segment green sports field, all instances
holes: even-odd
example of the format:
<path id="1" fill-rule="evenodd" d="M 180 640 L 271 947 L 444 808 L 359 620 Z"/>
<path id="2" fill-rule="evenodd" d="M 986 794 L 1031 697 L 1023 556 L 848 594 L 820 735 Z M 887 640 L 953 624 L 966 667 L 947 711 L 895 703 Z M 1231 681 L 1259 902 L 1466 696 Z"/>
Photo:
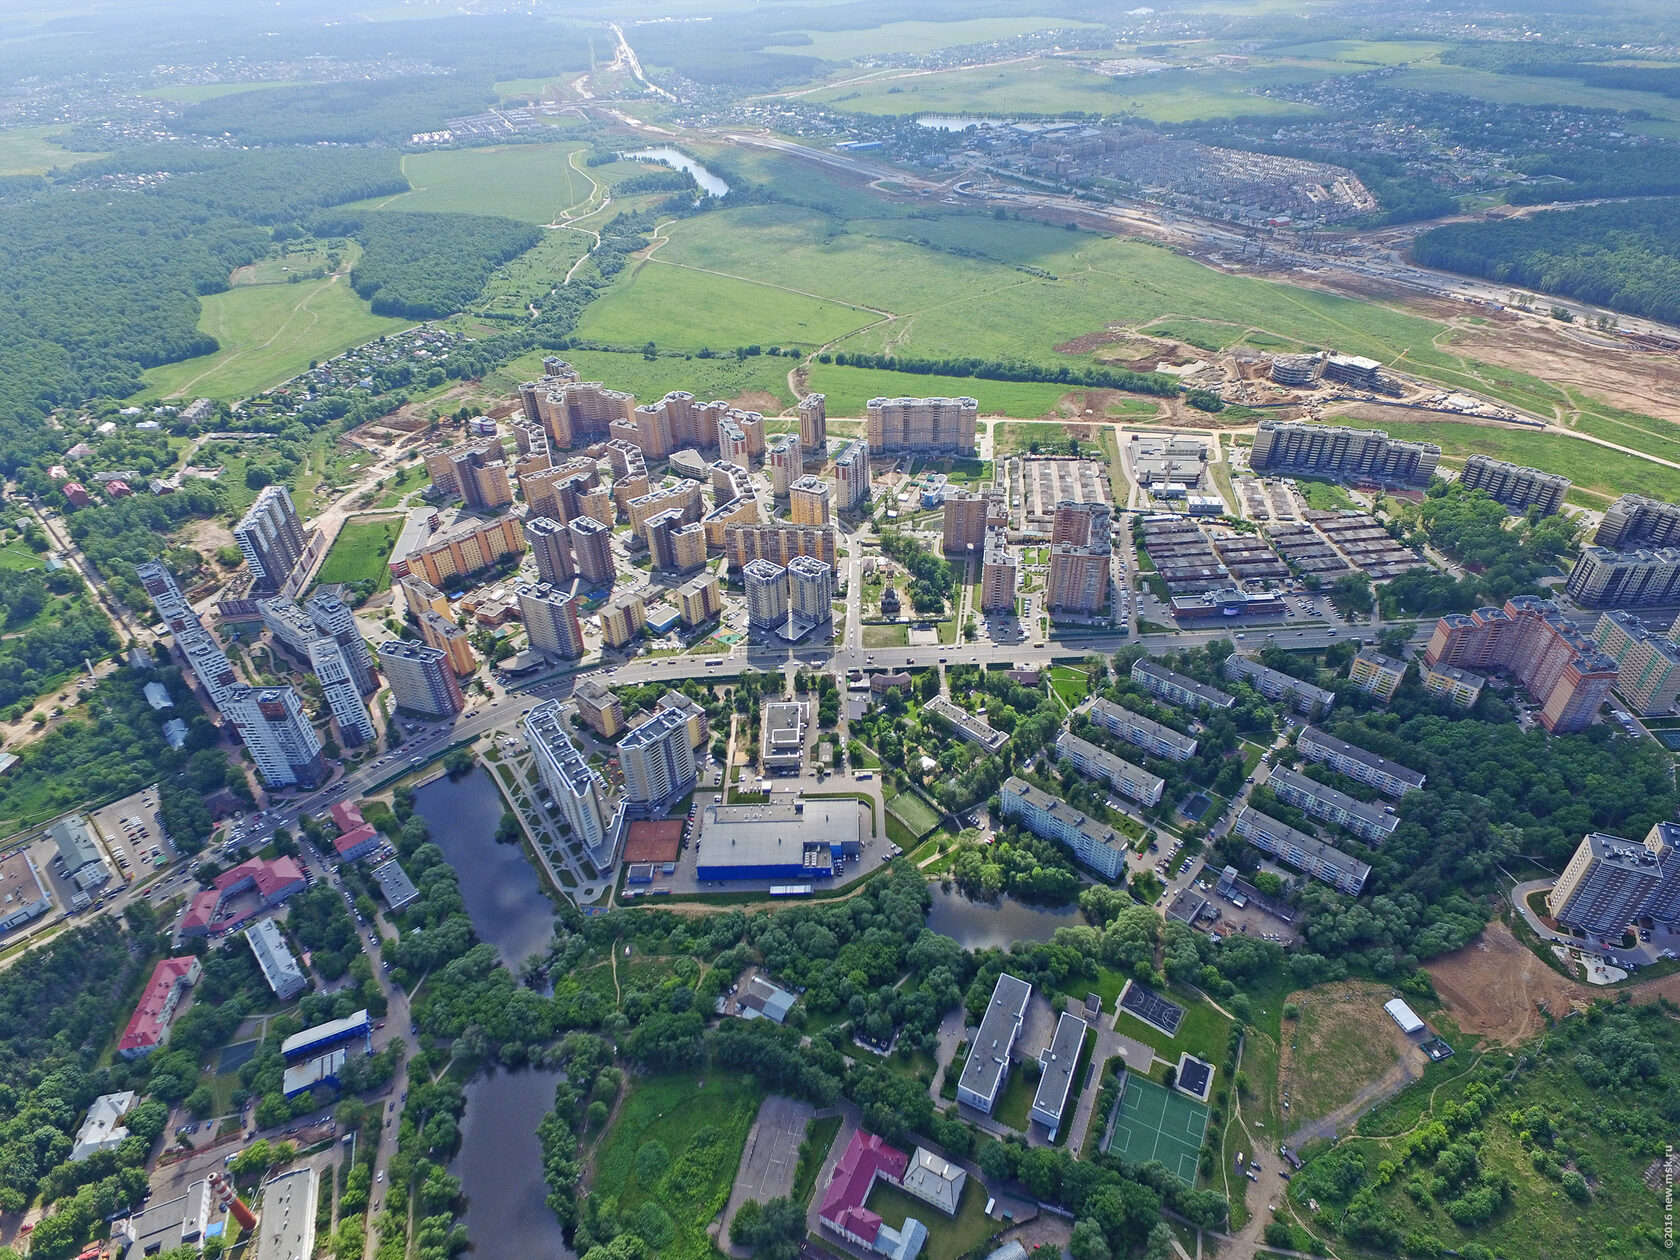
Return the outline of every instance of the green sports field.
<path id="1" fill-rule="evenodd" d="M 1158 1160 L 1190 1186 L 1195 1185 L 1198 1157 L 1208 1121 L 1209 1108 L 1149 1080 L 1127 1073 L 1125 1078 L 1119 1118 L 1108 1150 L 1136 1163 Z"/>

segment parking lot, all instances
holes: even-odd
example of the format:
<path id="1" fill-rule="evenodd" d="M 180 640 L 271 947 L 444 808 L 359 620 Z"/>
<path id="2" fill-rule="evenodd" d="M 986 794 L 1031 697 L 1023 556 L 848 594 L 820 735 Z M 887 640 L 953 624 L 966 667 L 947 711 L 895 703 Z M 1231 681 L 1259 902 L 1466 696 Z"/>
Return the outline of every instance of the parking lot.
<path id="1" fill-rule="evenodd" d="M 112 874 L 139 880 L 155 867 L 166 865 L 177 856 L 157 818 L 158 800 L 155 787 L 150 787 L 96 810 L 91 816 L 96 834 L 117 867 Z"/>

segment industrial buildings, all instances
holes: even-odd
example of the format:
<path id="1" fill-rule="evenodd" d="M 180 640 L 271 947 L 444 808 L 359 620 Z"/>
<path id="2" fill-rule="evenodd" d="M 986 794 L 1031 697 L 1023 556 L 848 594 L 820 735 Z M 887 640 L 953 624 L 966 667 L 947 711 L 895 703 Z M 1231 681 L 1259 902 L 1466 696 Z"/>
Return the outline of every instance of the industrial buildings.
<path id="1" fill-rule="evenodd" d="M 1299 809 L 1309 816 L 1340 825 L 1371 845 L 1379 844 L 1390 836 L 1400 823 L 1392 809 L 1362 802 L 1332 787 L 1286 767 L 1279 767 L 1272 772 L 1267 784 L 1280 801 Z"/>
<path id="2" fill-rule="evenodd" d="M 1263 665 L 1239 653 L 1234 653 L 1226 659 L 1223 671 L 1226 680 L 1246 682 L 1268 700 L 1287 700 L 1295 710 L 1309 716 L 1322 716 L 1333 708 L 1336 696 L 1333 692 Z"/>
<path id="3" fill-rule="evenodd" d="M 464 709 L 464 697 L 448 654 L 438 648 L 406 640 L 392 640 L 379 645 L 378 658 L 390 688 L 392 702 L 397 708 L 436 718 L 452 717 Z"/>
<path id="4" fill-rule="evenodd" d="M 1245 805 L 1238 814 L 1230 830 L 1269 855 L 1328 884 L 1349 895 L 1358 896 L 1370 874 L 1369 865 L 1351 857 L 1332 846 Z"/>
<path id="5" fill-rule="evenodd" d="M 1555 603 L 1528 596 L 1518 596 L 1508 600 L 1503 609 L 1485 608 L 1469 614 L 1447 614 L 1437 622 L 1424 657 L 1427 664 L 1506 671 L 1523 684 L 1540 708 L 1539 721 L 1551 734 L 1578 731 L 1589 724 L 1618 678 L 1617 664 L 1562 615 Z"/>
<path id="6" fill-rule="evenodd" d="M 1108 825 L 1096 822 L 1058 798 L 1050 795 L 1015 776 L 1010 776 L 999 789 L 1000 808 L 1004 817 L 1017 822 L 1042 838 L 1054 840 L 1070 849 L 1080 862 L 1110 880 L 1118 878 L 1126 870 L 1126 858 L 1130 850 L 1127 840 Z"/>
<path id="7" fill-rule="evenodd" d="M 1177 673 L 1146 658 L 1139 658 L 1133 665 L 1129 675 L 1132 681 L 1173 706 L 1192 709 L 1206 708 L 1215 710 L 1230 709 L 1235 705 L 1234 696 Z"/>
<path id="8" fill-rule="evenodd" d="M 253 503 L 233 529 L 233 536 L 243 555 L 253 579 L 253 593 L 268 594 L 280 591 L 307 548 L 307 538 L 288 490 L 282 485 L 271 485 L 262 489 Z"/>
<path id="9" fill-rule="evenodd" d="M 1394 799 L 1400 799 L 1407 791 L 1421 790 L 1427 780 L 1425 775 L 1343 740 L 1316 727 L 1308 726 L 1303 729 L 1297 739 L 1296 749 L 1305 759 L 1325 765 Z"/>
<path id="10" fill-rule="evenodd" d="M 700 880 L 784 880 L 801 883 L 834 877 L 844 859 L 857 857 L 870 828 L 869 813 L 861 802 L 845 798 L 825 798 L 762 804 L 709 804 L 703 807 L 696 848 L 696 872 Z"/>
<path id="11" fill-rule="evenodd" d="M 1553 514 L 1561 510 L 1571 483 L 1567 477 L 1517 465 L 1480 454 L 1472 454 L 1466 458 L 1459 480 L 1466 488 L 1483 490 L 1500 503 L 1520 510 L 1536 505 L 1543 514 Z"/>
<path id="12" fill-rule="evenodd" d="M 536 761 L 539 778 L 558 807 L 573 835 L 584 845 L 597 869 L 603 870 L 610 866 L 623 820 L 622 803 L 616 810 L 610 802 L 606 782 L 587 760 L 563 727 L 559 701 L 551 700 L 534 707 L 523 720 L 526 739 Z"/>
<path id="13" fill-rule="evenodd" d="M 1002 1092 L 1010 1069 L 1013 1049 L 1022 1029 L 1026 1008 L 1032 992 L 1031 983 L 1003 972 L 998 978 L 971 1046 L 970 1054 L 962 1069 L 957 1088 L 957 1101 L 990 1116 Z"/>
<path id="14" fill-rule="evenodd" d="M 0 859 L 0 934 L 4 934 L 46 913 L 52 904 L 46 884 L 26 849 L 20 849 Z"/>
<path id="15" fill-rule="evenodd" d="M 697 769 L 685 714 L 673 707 L 655 710 L 648 719 L 632 729 L 617 746 L 620 766 L 624 776 L 625 808 L 629 817 L 661 817 L 682 798 L 692 792 L 697 781 Z"/>
<path id="16" fill-rule="evenodd" d="M 970 397 L 948 398 L 940 397 L 924 398 L 871 398 L 866 406 L 866 435 L 869 454 L 937 454 L 966 456 L 975 454 L 978 401 Z"/>
<path id="17" fill-rule="evenodd" d="M 1265 419 L 1259 422 L 1250 458 L 1251 467 L 1260 472 L 1294 472 L 1390 484 L 1427 484 L 1438 463 L 1441 450 L 1436 445 L 1390 439 L 1385 432 L 1309 423 Z"/>
<path id="18" fill-rule="evenodd" d="M 1055 746 L 1058 758 L 1067 759 L 1082 774 L 1105 783 L 1125 796 L 1146 806 L 1154 806 L 1162 800 L 1165 784 L 1164 780 L 1065 730 L 1057 739 Z"/>
<path id="19" fill-rule="evenodd" d="M 1631 614 L 1623 611 L 1610 611 L 1601 617 L 1594 632 L 1594 639 L 1603 652 L 1618 664 L 1617 691 L 1635 712 L 1643 716 L 1656 716 L 1670 713 L 1680 695 L 1680 650 L 1672 641 L 1649 630 Z"/>
<path id="20" fill-rule="evenodd" d="M 47 833 L 54 843 L 63 874 L 83 895 L 92 895 L 111 880 L 112 871 L 102 856 L 86 823 L 79 816 L 71 815 L 59 819 L 48 828 Z"/>

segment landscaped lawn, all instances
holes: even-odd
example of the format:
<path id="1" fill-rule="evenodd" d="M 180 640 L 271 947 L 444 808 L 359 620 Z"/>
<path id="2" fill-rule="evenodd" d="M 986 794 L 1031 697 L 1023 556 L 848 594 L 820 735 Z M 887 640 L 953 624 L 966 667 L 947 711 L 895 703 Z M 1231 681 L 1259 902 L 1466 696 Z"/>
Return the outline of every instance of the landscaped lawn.
<path id="1" fill-rule="evenodd" d="M 880 1181 L 868 1200 L 868 1207 L 880 1215 L 885 1223 L 897 1229 L 908 1216 L 921 1221 L 928 1229 L 927 1245 L 922 1254 L 928 1260 L 957 1260 L 985 1244 L 999 1228 L 984 1212 L 986 1190 L 971 1177 L 965 1185 L 956 1217 L 948 1217 L 930 1205 Z"/>
<path id="2" fill-rule="evenodd" d="M 317 584 L 373 582 L 375 591 L 386 589 L 390 585 L 389 557 L 403 526 L 403 516 L 355 517 L 345 522 L 323 562 L 317 578 Z"/>
<path id="3" fill-rule="evenodd" d="M 1031 1106 L 1037 1091 L 1038 1077 L 1035 1072 L 1031 1078 L 1023 1065 L 1018 1065 L 1010 1074 L 993 1110 L 994 1118 L 1003 1124 L 1024 1134 L 1029 1127 Z"/>
<path id="4" fill-rule="evenodd" d="M 658 1250 L 662 1260 L 708 1260 L 715 1252 L 705 1227 L 725 1205 L 745 1141 L 764 1094 L 748 1075 L 708 1068 L 702 1072 L 632 1078 L 631 1091 L 598 1149 L 593 1184 L 597 1192 L 616 1195 L 621 1219 L 670 1234 L 670 1241 Z"/>
<path id="5" fill-rule="evenodd" d="M 1160 1058 L 1176 1065 L 1181 1052 L 1186 1051 L 1218 1067 L 1225 1060 L 1230 1021 L 1213 1008 L 1208 1000 L 1171 988 L 1163 996 L 1186 1008 L 1176 1037 L 1169 1037 L 1123 1010 L 1119 1012 L 1116 1028 L 1120 1033 L 1151 1046 Z"/>

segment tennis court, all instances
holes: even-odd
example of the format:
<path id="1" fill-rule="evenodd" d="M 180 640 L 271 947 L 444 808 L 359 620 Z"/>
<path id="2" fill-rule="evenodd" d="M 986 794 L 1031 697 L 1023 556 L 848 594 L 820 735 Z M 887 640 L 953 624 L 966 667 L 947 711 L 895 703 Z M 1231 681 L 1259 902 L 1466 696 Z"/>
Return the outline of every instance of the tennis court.
<path id="1" fill-rule="evenodd" d="M 1108 1151 L 1134 1162 L 1159 1161 L 1188 1185 L 1195 1185 L 1198 1160 L 1210 1109 L 1156 1083 L 1127 1072 L 1118 1113 Z"/>

